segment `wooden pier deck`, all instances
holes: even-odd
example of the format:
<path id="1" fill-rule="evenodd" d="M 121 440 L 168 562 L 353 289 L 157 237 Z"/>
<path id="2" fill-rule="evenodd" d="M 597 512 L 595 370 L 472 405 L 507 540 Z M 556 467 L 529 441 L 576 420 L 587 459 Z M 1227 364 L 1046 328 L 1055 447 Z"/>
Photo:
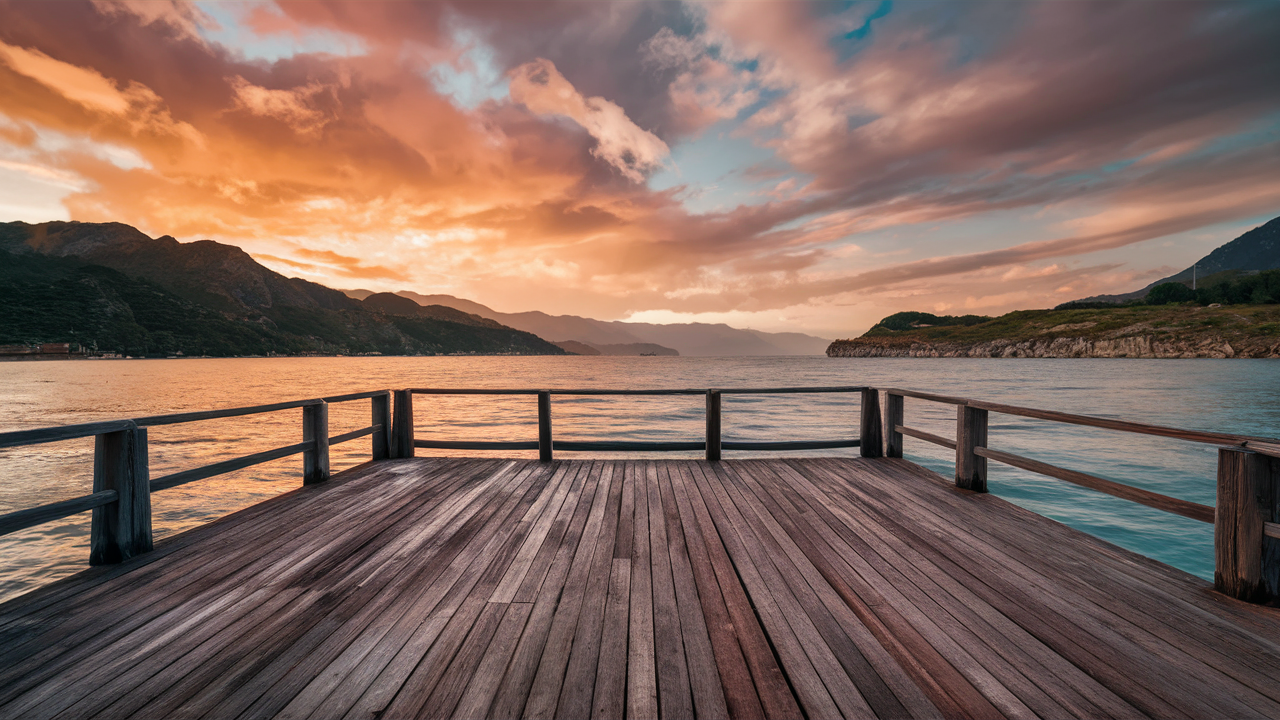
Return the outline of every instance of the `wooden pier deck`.
<path id="1" fill-rule="evenodd" d="M 0 606 L 0 717 L 412 718 L 961 717 L 983 718 L 1280 717 L 1280 611 L 1227 599 L 1202 581 L 986 495 L 969 492 L 907 461 L 887 458 L 705 461 L 530 461 L 418 458 L 373 462 L 175 537 L 120 565 L 98 566 Z"/>

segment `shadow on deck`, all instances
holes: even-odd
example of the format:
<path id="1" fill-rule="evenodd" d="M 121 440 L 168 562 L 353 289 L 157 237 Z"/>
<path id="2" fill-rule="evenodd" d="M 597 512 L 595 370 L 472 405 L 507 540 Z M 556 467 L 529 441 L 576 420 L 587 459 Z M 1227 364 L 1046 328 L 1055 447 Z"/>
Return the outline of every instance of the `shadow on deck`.
<path id="1" fill-rule="evenodd" d="M 122 565 L 94 568 L 0 606 L 0 717 L 568 717 L 1197 717 L 1280 717 L 1280 611 L 1225 599 L 1203 581 L 1010 505 L 996 497 L 959 491 L 937 475 L 900 459 L 815 459 L 723 461 L 518 461 L 426 458 L 371 463 L 185 533 Z"/>

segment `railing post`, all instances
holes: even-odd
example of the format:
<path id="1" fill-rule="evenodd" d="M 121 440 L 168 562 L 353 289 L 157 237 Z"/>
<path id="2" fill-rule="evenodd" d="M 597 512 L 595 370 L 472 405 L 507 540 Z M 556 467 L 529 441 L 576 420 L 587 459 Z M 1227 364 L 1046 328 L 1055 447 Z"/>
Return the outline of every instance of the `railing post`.
<path id="1" fill-rule="evenodd" d="M 886 390 L 885 394 L 884 423 L 883 431 L 884 435 L 885 457 L 898 458 L 903 457 L 903 434 L 896 429 L 904 422 L 904 396 Z"/>
<path id="2" fill-rule="evenodd" d="M 303 406 L 303 441 L 315 443 L 312 448 L 303 452 L 303 484 L 315 484 L 328 480 L 330 467 L 329 458 L 328 404 L 322 401 L 316 404 Z"/>
<path id="3" fill-rule="evenodd" d="M 415 452 L 414 443 L 414 420 L 411 390 L 394 390 L 394 401 L 391 444 L 391 457 L 396 458 L 406 458 L 413 457 Z"/>
<path id="4" fill-rule="evenodd" d="M 864 388 L 861 392 L 860 449 L 861 457 L 876 458 L 883 456 L 883 440 L 879 399 L 879 392 L 873 388 Z"/>
<path id="5" fill-rule="evenodd" d="M 537 395 L 538 408 L 539 458 L 541 462 L 550 462 L 553 458 L 553 448 L 550 395 L 550 391 L 539 391 Z"/>
<path id="6" fill-rule="evenodd" d="M 378 427 L 372 435 L 372 460 L 387 460 L 391 455 L 390 445 L 391 433 L 391 413 L 390 392 L 372 396 L 372 410 L 371 424 Z"/>
<path id="7" fill-rule="evenodd" d="M 986 447 L 987 443 L 988 412 L 984 409 L 973 408 L 966 405 L 958 405 L 957 410 L 955 481 L 957 487 L 978 492 L 987 492 L 987 459 L 974 453 L 974 447 Z"/>
<path id="8" fill-rule="evenodd" d="M 153 548 L 147 441 L 146 430 L 137 428 L 95 435 L 94 492 L 117 490 L 118 501 L 92 510 L 90 540 L 90 565 L 119 563 Z"/>
<path id="9" fill-rule="evenodd" d="M 712 462 L 721 460 L 722 453 L 721 436 L 721 391 L 709 389 L 706 394 L 706 440 L 705 459 Z"/>
<path id="10" fill-rule="evenodd" d="M 1259 453 L 1238 448 L 1219 448 L 1215 526 L 1215 587 L 1218 591 L 1247 602 L 1264 603 L 1280 596 L 1280 539 L 1265 537 L 1264 523 L 1280 521 L 1280 461 Z"/>

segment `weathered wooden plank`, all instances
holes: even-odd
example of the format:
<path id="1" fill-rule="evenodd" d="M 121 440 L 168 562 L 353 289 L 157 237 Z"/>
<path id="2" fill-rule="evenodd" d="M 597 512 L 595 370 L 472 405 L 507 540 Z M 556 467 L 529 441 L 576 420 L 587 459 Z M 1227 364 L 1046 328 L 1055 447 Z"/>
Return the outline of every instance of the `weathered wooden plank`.
<path id="1" fill-rule="evenodd" d="M 828 507 L 830 499 L 790 464 L 778 464 L 774 469 L 793 483 L 808 488 L 811 508 L 824 522 L 811 525 L 838 554 L 844 556 L 856 552 L 869 559 L 883 558 L 875 563 L 880 567 L 900 572 L 908 590 L 926 604 L 935 601 L 961 623 L 972 629 L 972 634 L 1007 658 L 1014 668 L 1031 668 L 1033 677 L 1062 708 L 1035 708 L 1042 715 L 1100 716 L 1121 717 L 1138 715 L 1137 711 L 1101 686 L 989 605 L 978 598 L 888 530 L 874 523 L 865 514 L 851 513 L 844 516 L 847 521 L 837 519 Z M 853 542 L 866 541 L 855 551 L 832 527 L 840 527 Z M 820 549 L 812 557 L 824 557 L 823 562 L 838 564 L 839 560 Z M 1084 687 L 1079 692 L 1064 680 Z"/>
<path id="2" fill-rule="evenodd" d="M 1273 678 L 1280 670 L 1280 644 L 1270 643 L 1271 650 L 1259 652 L 1259 636 L 1242 632 L 1242 627 L 1224 621 L 1223 611 L 1236 612 L 1248 606 L 1215 602 L 1208 612 L 1196 605 L 1220 596 L 1202 592 L 1203 581 L 1190 579 L 1171 592 L 1163 587 L 1176 574 L 1166 567 L 1163 574 L 1151 574 L 1143 581 L 1135 573 L 1151 562 L 1059 525 L 1044 522 L 1040 517 L 1001 502 L 1001 515 L 1017 515 L 1028 521 L 1008 530 L 1013 534 L 1004 536 L 1005 524 L 974 517 L 976 533 L 995 532 L 1003 550 L 1032 565 L 1044 564 L 1044 558 L 1033 549 L 1039 545 L 1071 548 L 1069 556 L 1090 556 L 1095 562 L 1074 565 L 1070 574 L 1058 574 L 1053 581 L 1060 585 L 1053 593 L 1063 595 L 1062 585 L 1069 586 L 1087 607 L 1102 608 L 1143 629 L 1141 635 L 1132 635 L 1129 624 L 1110 624 L 1142 643 L 1149 633 L 1204 661 L 1206 673 L 1215 674 L 1220 671 L 1272 700 L 1260 698 L 1242 689 L 1244 699 L 1268 715 L 1280 711 L 1271 705 L 1278 693 Z M 1250 655 L 1254 661 L 1244 664 L 1232 661 L 1242 653 Z M 966 516 L 976 509 L 962 505 L 952 510 Z M 1038 606 L 1030 607 L 1033 615 L 1038 613 Z"/>
<path id="3" fill-rule="evenodd" d="M 616 532 L 605 607 L 591 709 L 591 717 L 606 718 L 623 717 L 626 703 L 625 687 L 627 675 L 630 591 L 632 546 L 634 541 L 635 509 L 635 476 L 633 463 L 621 463 L 615 469 L 615 473 L 621 473 L 623 478 L 619 519 Z"/>
<path id="4" fill-rule="evenodd" d="M 117 599 L 118 605 L 96 606 L 90 601 L 82 612 L 69 618 L 53 630 L 30 640 L 26 645 L 40 651 L 24 661 L 26 672 L 21 683 L 12 683 L 13 674 L 0 672 L 0 702 L 43 678 L 56 677 L 66 667 L 100 650 L 118 638 L 127 637 L 134 643 L 142 642 L 147 636 L 125 634 L 146 622 L 153 633 L 162 632 L 167 623 L 179 622 L 206 604 L 205 596 L 220 600 L 229 598 L 227 590 L 220 590 L 217 583 L 224 583 L 233 594 L 251 591 L 257 584 L 243 582 L 255 572 L 244 568 L 251 557 L 287 582 L 291 574 L 307 570 L 303 558 L 312 550 L 287 541 L 266 545 L 272 549 L 263 555 L 257 547 L 246 544 L 233 544 L 234 552 L 222 552 L 213 561 L 197 556 L 191 559 L 195 567 L 204 566 L 205 573 L 193 573 L 186 563 L 174 563 L 148 579 L 144 577 L 130 583 Z M 286 538 L 301 538 L 313 524 L 304 523 L 289 529 Z M 358 534 L 334 539 L 338 544 L 359 543 L 367 537 Z M 409 498 L 387 507 L 385 512 L 399 512 Z M 16 658 L 22 649 L 11 647 L 6 656 Z M 263 516 L 264 529 L 279 529 L 279 523 L 267 523 Z M 94 632 L 76 634 L 81 626 L 95 628 Z M 367 515 L 377 524 L 378 512 L 367 511 Z M 142 602 L 130 601 L 135 596 L 149 600 Z M 253 525 L 238 529 L 251 533 Z M 125 610 L 117 620 L 117 607 Z M 40 668 L 38 672 L 30 672 L 33 666 Z"/>
<path id="5" fill-rule="evenodd" d="M 619 463 L 606 463 L 602 471 L 614 476 L 601 530 L 596 547 L 561 687 L 555 715 L 561 717 L 585 718 L 591 716 L 592 698 L 596 681 L 608 589 L 612 574 L 612 565 L 625 480 Z"/>
<path id="6" fill-rule="evenodd" d="M 208 599 L 194 598 L 184 605 L 169 609 L 161 615 L 152 615 L 148 626 L 153 632 L 149 635 L 133 634 L 125 637 L 127 644 L 116 643 L 113 647 L 98 642 L 88 647 L 102 649 L 98 651 L 99 661 L 90 655 L 85 662 L 101 677 L 118 673 L 133 659 L 141 658 L 152 659 L 158 648 L 170 649 L 167 640 L 171 638 L 187 639 L 200 637 L 200 633 L 191 630 L 209 625 L 204 619 L 212 617 L 221 609 L 233 619 L 237 613 L 236 608 L 251 608 L 257 604 L 252 598 L 252 593 L 260 592 L 268 580 L 284 584 L 289 582 L 291 573 L 300 573 L 306 570 L 307 564 L 298 560 L 299 547 L 292 547 L 293 557 L 282 559 L 288 569 L 261 574 L 257 577 L 240 572 L 240 581 L 229 587 L 212 587 L 205 590 Z M 23 702 L 40 701 L 49 713 L 76 699 L 73 694 L 57 691 L 59 684 L 67 682 L 67 677 L 58 677 L 51 683 L 47 683 L 35 693 L 29 693 Z M 81 677 L 76 679 L 76 686 L 81 692 L 97 686 L 93 678 Z"/>
<path id="7" fill-rule="evenodd" d="M 647 492 L 653 616 L 654 621 L 655 661 L 660 715 L 664 718 L 678 718 L 693 717 L 694 709 L 689 678 L 689 673 L 671 564 L 666 522 L 659 489 L 657 465 L 651 462 L 644 465 L 644 475 Z"/>
<path id="8" fill-rule="evenodd" d="M 1041 638 L 1097 676 L 1106 677 L 1109 688 L 1145 712 L 1160 715 L 1201 715 L 1214 712 L 1204 699 L 1215 694 L 1200 676 L 1211 668 L 1202 665 L 1194 672 L 1169 653 L 1169 647 L 1134 626 L 1119 622 L 1105 607 L 1082 601 L 1064 586 L 1062 577 L 1043 576 L 1043 562 L 1039 571 L 978 538 L 982 526 L 970 526 L 964 540 L 973 552 L 980 552 L 1003 569 L 1000 574 L 990 574 L 981 564 L 951 570 L 958 577 L 974 574 L 982 576 L 983 584 L 970 587 L 999 608 L 1016 601 L 1033 611 L 1022 622 L 1031 633 Z M 881 511 L 880 522 L 894 524 L 891 514 L 908 513 L 935 525 L 937 530 L 949 535 L 956 533 L 953 522 L 940 522 L 942 518 L 931 515 L 932 507 L 896 506 L 891 510 Z M 1216 700 L 1232 707 L 1231 712 L 1251 714 L 1247 706 L 1228 696 Z M 857 502 L 879 505 L 854 489 L 845 489 L 858 495 Z M 1151 693 L 1150 687 L 1163 687 L 1159 695 Z M 998 516 L 984 515 L 988 524 Z M 1146 681 L 1138 682 L 1134 677 L 1146 675 Z M 1083 655 L 1076 648 L 1089 648 Z M 1016 577 L 1022 585 L 1010 583 Z M 990 588 L 999 588 L 999 592 L 990 593 Z"/>
<path id="9" fill-rule="evenodd" d="M 601 476 L 591 512 L 572 561 L 534 679 L 529 691 L 523 715 L 532 718 L 547 718 L 555 716 L 581 614 L 598 543 L 607 520 L 606 507 L 612 502 L 613 476 L 611 464 L 596 462 L 592 470 L 599 468 Z M 611 557 L 612 543 L 611 537 L 608 544 Z"/>
<path id="10" fill-rule="evenodd" d="M 691 501 L 729 618 L 753 680 L 754 688 L 766 717 L 773 718 L 789 718 L 801 716 L 801 712 L 784 674 L 778 665 L 772 649 L 730 558 L 708 508 L 715 498 L 704 498 L 708 472 L 704 466 L 695 464 L 691 466 L 695 480 L 688 488 Z"/>
<path id="11" fill-rule="evenodd" d="M 1019 703 L 1011 703 L 998 688 L 992 693 L 1002 711 L 1011 716 L 1023 715 L 1029 707 L 1039 717 L 1054 717 L 1081 714 L 1091 716 L 1098 714 L 1096 706 L 1086 706 L 1084 714 L 1071 712 L 1025 677 L 1023 671 L 1029 658 L 1023 654 L 1017 654 L 1017 663 L 1011 662 L 998 652 L 1000 635 L 974 617 L 983 611 L 980 607 L 967 607 L 958 603 L 947 604 L 945 595 L 936 588 L 928 577 L 936 573 L 923 572 L 913 578 L 911 572 L 883 541 L 873 543 L 869 541 L 856 549 L 850 547 L 841 555 L 848 557 L 854 553 L 867 563 L 867 570 L 862 574 L 874 583 L 893 586 L 891 591 L 880 590 L 890 602 L 899 605 L 904 600 L 920 610 L 925 618 L 950 638 L 971 657 L 956 657 L 955 652 L 942 645 L 953 665 L 963 670 L 980 686 L 989 686 L 993 678 L 1016 697 Z M 872 523 L 854 525 L 854 537 L 882 539 L 887 533 Z M 805 533 L 818 527 L 818 523 L 794 528 L 794 539 L 805 545 Z M 774 513 L 783 525 L 793 524 L 784 513 Z M 822 554 L 814 545 L 805 550 L 814 559 Z M 815 507 L 814 512 L 825 521 L 830 515 Z M 801 476 L 788 475 L 791 481 L 804 484 Z M 975 672 L 970 666 L 975 663 L 987 673 Z M 916 581 L 928 583 L 927 589 L 919 587 Z M 764 473 L 757 473 L 753 476 L 760 479 Z M 848 520 L 855 521 L 860 518 L 849 516 Z M 828 542 L 836 539 L 827 535 Z"/>
<path id="12" fill-rule="evenodd" d="M 658 473 L 658 487 L 667 527 L 667 543 L 686 658 L 690 669 L 689 676 L 695 713 L 700 717 L 715 718 L 727 718 L 728 714 L 722 681 L 706 626 L 706 621 L 695 583 L 684 532 L 675 498 L 671 477 L 678 474 L 671 463 L 661 463 Z"/>
<path id="13" fill-rule="evenodd" d="M 906 678 L 903 670 L 840 596 L 820 567 L 823 563 L 838 564 L 829 554 L 835 537 L 822 531 L 829 530 L 818 499 L 812 497 L 812 486 L 786 471 L 785 464 L 753 462 L 737 474 L 743 485 L 757 500 L 767 529 L 772 533 L 774 545 L 790 562 L 807 587 L 795 594 L 869 705 L 880 717 L 937 717 L 941 714 L 920 688 Z M 837 542 L 839 561 L 857 550 Z"/>
<path id="14" fill-rule="evenodd" d="M 611 562 L 611 570 L 592 698 L 591 717 L 605 720 L 623 717 L 626 704 L 626 666 L 628 658 L 627 642 L 629 626 L 628 619 L 631 570 L 629 558 L 614 558 Z"/>
<path id="15" fill-rule="evenodd" d="M 485 717 L 522 634 L 533 607 L 533 603 L 509 603 L 506 607 L 502 620 L 466 688 L 454 709 L 452 717 L 462 720 Z"/>
<path id="16" fill-rule="evenodd" d="M 628 616 L 629 621 L 626 690 L 626 716 L 633 718 L 657 718 L 658 714 L 657 681 L 655 663 L 654 619 L 651 568 L 650 526 L 648 494 L 649 484 L 643 468 L 634 461 L 626 464 L 626 473 L 633 480 L 634 494 L 634 510 L 632 552 L 630 562 L 632 575 L 629 584 L 631 593 Z"/>
<path id="17" fill-rule="evenodd" d="M 396 612 L 384 612 L 358 640 L 350 646 L 295 698 L 278 717 L 323 713 L 333 715 L 351 708 L 358 700 L 373 701 L 362 697 L 371 685 L 384 678 L 382 674 L 414 638 L 421 639 L 415 631 L 430 623 L 429 616 L 438 609 L 441 614 L 451 613 L 450 609 L 438 607 L 448 590 L 465 577 L 474 578 L 479 570 L 470 570 L 476 556 L 464 550 L 465 536 L 456 536 L 440 546 L 441 555 L 427 563 L 443 568 L 438 574 L 427 568 L 418 589 L 407 603 L 398 603 Z M 527 478 L 540 472 L 536 465 L 528 464 L 511 481 L 518 487 L 525 483 L 535 487 L 542 485 L 543 477 Z M 431 525 L 423 524 L 422 530 L 432 530 Z M 408 674 L 407 669 L 395 686 Z M 442 623 L 435 632 L 444 629 Z"/>
<path id="18" fill-rule="evenodd" d="M 573 481 L 581 490 L 573 506 L 567 500 L 565 509 L 572 512 L 571 520 L 558 532 L 553 529 L 544 545 L 555 548 L 554 559 L 544 572 L 537 574 L 537 583 L 533 583 L 533 607 L 513 656 L 488 712 L 488 718 L 514 718 L 522 715 L 541 660 L 563 589 L 581 544 L 580 540 L 587 527 L 598 496 L 599 474 L 591 472 L 592 462 L 577 463 L 580 470 Z M 531 572 L 526 578 L 518 597 L 535 577 Z M 563 517 L 557 520 L 556 526 L 561 526 Z"/>
<path id="19" fill-rule="evenodd" d="M 354 583 L 354 591 L 320 616 L 306 632 L 271 656 L 245 659 L 257 663 L 252 667 L 243 667 L 219 679 L 176 709 L 176 714 L 277 714 L 308 684 L 323 683 L 319 670 L 332 662 L 359 632 L 378 616 L 424 573 L 432 573 L 438 564 L 429 564 L 415 572 L 406 568 L 418 555 L 417 549 L 432 536 L 412 532 L 415 517 L 398 524 L 404 531 L 393 533 L 397 541 L 381 546 L 363 562 L 356 558 L 358 572 L 341 572 L 342 581 Z M 515 463 L 504 463 L 496 474 L 485 474 L 483 482 L 476 484 L 476 493 L 463 493 L 460 499 L 473 509 L 442 521 L 452 524 L 463 538 L 503 520 L 502 508 L 510 506 L 514 499 L 501 485 L 500 479 L 511 477 L 518 469 Z M 456 544 L 464 548 L 477 548 L 479 543 L 468 544 L 464 541 Z M 381 568 L 383 572 L 369 573 L 374 568 Z M 237 675 L 243 675 L 244 681 L 236 682 Z"/>
<path id="20" fill-rule="evenodd" d="M 477 535 L 477 541 L 467 544 L 462 555 L 473 552 L 472 548 L 480 547 L 474 558 L 433 610 L 435 614 L 451 615 L 436 642 L 404 681 L 385 711 L 391 717 L 415 715 L 422 711 L 447 670 L 449 661 L 459 650 L 487 605 L 489 597 L 514 558 L 532 523 L 530 515 L 538 505 L 537 500 L 553 475 L 541 472 L 534 483 L 508 483 L 514 503 L 509 499 Z M 446 715 L 453 708 L 441 709 Z"/>
<path id="21" fill-rule="evenodd" d="M 344 583 L 354 583 L 356 597 L 338 595 L 341 601 L 312 614 L 311 621 L 271 653 L 249 655 L 176 706 L 171 714 L 201 714 L 218 707 L 229 714 L 233 708 L 246 709 L 258 701 L 269 688 L 299 687 L 307 679 L 304 672 L 294 672 L 299 662 L 320 668 L 342 649 L 346 631 L 366 626 L 404 586 L 397 584 L 387 588 L 388 581 L 398 578 L 398 583 L 414 580 L 414 572 L 396 572 L 415 556 L 411 543 L 422 538 L 408 531 L 420 524 L 433 525 L 429 517 L 447 514 L 448 502 L 441 507 L 424 498 L 424 509 L 400 519 L 390 527 L 384 526 L 380 534 L 395 539 L 392 543 L 375 545 L 376 551 L 363 557 L 353 556 L 341 562 L 324 576 L 339 577 L 338 593 Z M 470 486 L 472 490 L 455 495 L 458 504 L 469 508 L 444 521 L 458 523 L 460 533 L 476 525 L 477 516 L 487 516 L 502 495 L 493 484 L 482 481 L 496 476 L 486 470 L 498 466 L 497 478 L 513 470 L 513 465 L 507 464 L 483 466 L 487 469 L 477 478 L 464 471 L 464 488 Z M 298 693 L 296 689 L 265 700 L 286 703 Z M 387 571 L 372 582 L 364 582 L 372 569 L 381 567 Z M 387 558 L 401 558 L 395 565 L 387 565 Z M 343 572 L 344 563 L 355 572 Z M 362 606 L 374 602 L 368 612 Z M 430 563 L 422 572 L 431 572 Z"/>
<path id="22" fill-rule="evenodd" d="M 1236 603 L 1205 591 L 1206 584 L 1058 525 L 991 496 L 956 493 L 933 474 L 899 459 L 846 460 L 515 463 L 430 459 L 386 462 L 297 491 L 181 537 L 119 567 L 96 569 L 33 595 L 31 605 L 0 604 L 0 716 L 130 717 L 219 715 L 323 717 L 523 715 L 540 667 L 560 655 L 558 685 L 544 689 L 558 715 L 561 695 L 603 716 L 655 717 L 683 702 L 685 716 L 708 714 L 704 693 L 714 684 L 726 714 L 739 715 L 734 687 L 754 687 L 764 717 L 799 715 L 788 678 L 810 716 L 875 714 L 917 717 L 995 716 L 963 693 L 979 668 L 1026 707 L 1043 716 L 1280 716 L 1280 637 L 1273 610 Z M 841 676 L 868 699 L 869 711 L 852 710 Z M 665 674 L 675 699 L 659 692 Z"/>
<path id="23" fill-rule="evenodd" d="M 0 633 L 15 623 L 26 622 L 53 611 L 59 619 L 65 620 L 67 613 L 77 607 L 95 603 L 98 596 L 107 591 L 119 592 L 110 582 L 126 573 L 131 573 L 131 581 L 155 573 L 157 568 L 177 571 L 175 578 L 190 578 L 183 568 L 203 561 L 184 556 L 181 560 L 170 561 L 170 556 L 214 540 L 231 539 L 255 527 L 254 523 L 264 517 L 269 517 L 286 505 L 293 511 L 302 511 L 307 505 L 320 501 L 316 488 L 298 488 L 156 543 L 155 549 L 119 565 L 92 568 L 0 604 Z M 335 489 L 348 484 L 358 492 L 365 492 L 363 484 L 383 471 L 367 464 L 347 471 L 340 480 L 330 485 L 334 492 L 347 492 Z M 424 472 L 457 464 L 442 458 L 434 458 L 430 468 L 424 467 Z M 283 532 L 289 528 L 273 527 Z"/>
<path id="24" fill-rule="evenodd" d="M 774 594 L 782 597 L 784 605 L 795 609 L 788 614 L 793 627 L 805 643 L 805 648 L 844 716 L 905 716 L 904 708 L 821 601 L 805 577 L 801 566 L 811 566 L 811 562 L 800 551 L 755 491 L 753 473 L 758 464 L 750 463 L 730 468 L 729 476 L 736 481 L 729 492 L 737 498 L 741 511 L 752 525 L 763 555 L 767 556 L 775 572 L 790 592 Z M 815 570 L 816 584 L 820 587 L 825 584 Z M 802 612 L 805 622 L 797 617 Z M 766 492 L 763 497 L 773 500 Z"/>
<path id="25" fill-rule="evenodd" d="M 539 503 L 545 503 L 546 512 L 539 513 L 537 522 L 530 530 L 520 550 L 490 598 L 490 602 L 505 603 L 512 602 L 537 554 L 546 542 L 548 534 L 574 484 L 564 480 L 573 466 L 568 464 L 562 464 L 553 468 L 552 481 L 555 491 L 545 496 L 545 501 L 540 499 Z"/>
<path id="26" fill-rule="evenodd" d="M 692 507 L 690 487 L 695 484 L 689 463 L 677 463 L 671 468 L 670 477 L 676 506 L 679 512 L 686 546 L 706 628 L 709 636 L 727 711 L 733 718 L 764 718 L 764 711 L 737 637 L 706 546 L 707 541 Z"/>
<path id="27" fill-rule="evenodd" d="M 704 493 L 708 508 L 722 539 L 776 652 L 800 706 L 808 717 L 836 717 L 842 714 L 815 668 L 802 643 L 788 621 L 788 612 L 772 591 L 785 592 L 767 559 L 760 556 L 750 533 L 750 524 L 744 517 L 728 491 L 728 471 L 724 463 L 704 468 L 708 493 Z"/>
<path id="28" fill-rule="evenodd" d="M 416 716 L 437 720 L 450 717 L 453 711 L 481 663 L 508 608 L 508 604 L 488 602 L 484 606 L 467 636 L 441 676 L 427 700 Z"/>

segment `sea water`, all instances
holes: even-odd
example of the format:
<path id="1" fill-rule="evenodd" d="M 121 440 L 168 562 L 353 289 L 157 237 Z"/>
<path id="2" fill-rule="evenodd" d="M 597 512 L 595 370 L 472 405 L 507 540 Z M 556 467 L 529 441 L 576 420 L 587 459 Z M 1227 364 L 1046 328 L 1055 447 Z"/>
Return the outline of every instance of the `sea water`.
<path id="1" fill-rule="evenodd" d="M 0 431 L 258 404 L 378 389 L 418 387 L 587 388 L 705 388 L 862 385 L 894 387 L 1176 427 L 1270 437 L 1280 436 L 1280 360 L 947 359 L 784 357 L 571 357 L 275 358 L 69 361 L 0 363 Z M 1213 446 L 991 413 L 988 446 L 1206 505 L 1214 505 L 1216 450 Z M 991 462 L 988 489 L 1015 504 L 1206 579 L 1213 577 L 1212 526 Z M 705 404 L 702 396 L 565 397 L 553 397 L 553 425 L 557 440 L 703 440 Z M 301 441 L 301 409 L 148 429 L 151 473 L 154 477 Z M 724 396 L 724 440 L 850 439 L 858 437 L 858 394 Z M 302 458 L 296 456 L 156 493 L 153 497 L 154 530 L 157 541 L 299 486 Z M 0 514 L 91 493 L 93 438 L 0 450 Z M 445 440 L 536 440 L 536 400 L 531 396 L 419 396 L 414 399 L 417 437 Z M 0 601 L 87 567 L 88 512 L 0 538 Z M 946 437 L 955 436 L 955 407 L 907 397 L 904 424 Z M 953 452 L 907 436 L 904 456 L 950 478 Z M 370 425 L 368 400 L 331 405 L 330 435 Z M 331 462 L 334 472 L 369 459 L 369 437 L 332 447 Z M 436 454 L 535 457 L 537 451 L 493 453 L 442 451 Z M 857 449 L 774 455 L 854 455 Z M 557 452 L 557 458 L 592 457 L 589 453 Z M 725 457 L 760 457 L 761 453 L 725 452 Z M 697 457 L 701 453 L 669 453 L 664 457 Z M 608 457 L 641 457 L 633 453 L 603 453 Z"/>

